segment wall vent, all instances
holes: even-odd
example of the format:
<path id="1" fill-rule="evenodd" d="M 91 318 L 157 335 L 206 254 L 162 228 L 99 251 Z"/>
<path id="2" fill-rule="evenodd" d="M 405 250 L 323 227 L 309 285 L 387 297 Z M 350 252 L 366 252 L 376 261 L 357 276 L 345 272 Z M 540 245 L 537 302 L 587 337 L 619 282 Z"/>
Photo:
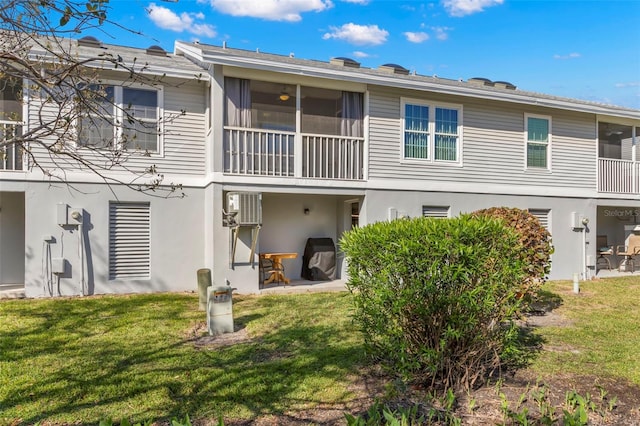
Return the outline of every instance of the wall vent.
<path id="1" fill-rule="evenodd" d="M 494 84 L 495 87 L 504 89 L 515 90 L 516 88 L 516 86 L 509 82 L 503 81 L 495 81 Z"/>
<path id="2" fill-rule="evenodd" d="M 146 53 L 150 55 L 157 56 L 167 56 L 167 52 L 161 47 L 157 45 L 152 45 L 146 49 Z"/>
<path id="3" fill-rule="evenodd" d="M 353 68 L 360 68 L 360 63 L 350 58 L 344 57 L 336 57 L 330 59 L 330 64 Z"/>
<path id="4" fill-rule="evenodd" d="M 384 64 L 380 66 L 379 67 L 378 69 L 385 72 L 396 74 L 405 75 L 409 75 L 409 70 L 397 64 L 387 63 L 389 64 Z"/>
<path id="5" fill-rule="evenodd" d="M 469 79 L 468 78 L 468 83 L 478 86 L 493 86 L 494 84 L 492 81 L 486 78 L 478 77 L 474 77 Z"/>
<path id="6" fill-rule="evenodd" d="M 102 42 L 98 39 L 96 37 L 90 36 L 86 36 L 79 39 L 77 41 L 78 45 L 81 46 L 98 48 L 102 47 Z"/>

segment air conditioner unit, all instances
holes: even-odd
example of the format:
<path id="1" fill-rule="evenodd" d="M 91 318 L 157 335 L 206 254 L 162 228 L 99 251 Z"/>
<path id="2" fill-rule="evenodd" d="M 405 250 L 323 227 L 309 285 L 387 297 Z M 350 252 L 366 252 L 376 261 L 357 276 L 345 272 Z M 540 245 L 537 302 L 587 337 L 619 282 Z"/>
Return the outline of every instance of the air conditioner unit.
<path id="1" fill-rule="evenodd" d="M 262 224 L 262 216 L 261 193 L 251 192 L 228 192 L 226 199 L 226 215 L 232 218 L 229 222 L 230 225 L 234 224 L 242 226 L 254 226 Z"/>

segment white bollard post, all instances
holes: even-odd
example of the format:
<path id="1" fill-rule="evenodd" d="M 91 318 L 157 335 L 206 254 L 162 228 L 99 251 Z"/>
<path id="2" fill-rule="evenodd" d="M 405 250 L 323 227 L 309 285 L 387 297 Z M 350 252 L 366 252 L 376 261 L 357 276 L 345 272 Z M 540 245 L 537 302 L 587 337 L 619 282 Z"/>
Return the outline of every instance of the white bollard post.
<path id="1" fill-rule="evenodd" d="M 575 294 L 579 294 L 580 293 L 579 280 L 579 273 L 574 273 L 573 276 L 573 291 Z"/>

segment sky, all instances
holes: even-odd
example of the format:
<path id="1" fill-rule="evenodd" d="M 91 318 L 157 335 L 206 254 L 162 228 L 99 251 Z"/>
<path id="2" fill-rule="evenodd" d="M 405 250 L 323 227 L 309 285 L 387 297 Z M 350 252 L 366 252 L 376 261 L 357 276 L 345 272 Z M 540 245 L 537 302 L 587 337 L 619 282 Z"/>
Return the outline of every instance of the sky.
<path id="1" fill-rule="evenodd" d="M 258 0 L 110 0 L 108 16 L 110 20 L 139 34 L 108 26 L 81 35 L 94 35 L 104 42 L 143 48 L 155 44 L 173 52 L 174 40 L 196 41 L 220 46 L 225 41 L 228 47 L 327 61 L 333 57 L 349 57 L 372 69 L 387 63 L 399 64 L 418 74 L 452 79 L 487 78 L 494 81 L 508 81 L 523 90 L 632 108 L 640 109 L 640 0 Z"/>

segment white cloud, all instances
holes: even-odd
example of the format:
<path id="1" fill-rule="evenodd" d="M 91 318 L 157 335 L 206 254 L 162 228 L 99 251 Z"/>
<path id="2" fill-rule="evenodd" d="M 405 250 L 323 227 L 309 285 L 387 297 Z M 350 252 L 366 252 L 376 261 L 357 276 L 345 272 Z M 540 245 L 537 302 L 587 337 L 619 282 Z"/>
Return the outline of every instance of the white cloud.
<path id="1" fill-rule="evenodd" d="M 365 5 L 369 3 L 369 0 L 342 0 L 343 2 L 352 3 L 360 4 Z"/>
<path id="2" fill-rule="evenodd" d="M 449 27 L 431 27 L 432 31 L 434 31 L 436 39 L 440 40 L 441 41 L 447 40 L 449 36 L 449 32 L 453 29 Z"/>
<path id="3" fill-rule="evenodd" d="M 626 83 L 616 83 L 615 86 L 617 88 L 623 88 L 636 87 L 640 87 L 640 82 L 630 82 Z M 639 97 L 640 95 L 640 94 L 638 95 Z"/>
<path id="4" fill-rule="evenodd" d="M 210 38 L 215 37 L 216 32 L 213 26 L 205 23 L 196 23 L 195 20 L 202 20 L 206 17 L 201 13 L 188 13 L 184 12 L 179 15 L 167 8 L 151 3 L 147 9 L 150 18 L 158 27 L 177 32 L 182 32 L 186 31 L 193 34 Z"/>
<path id="5" fill-rule="evenodd" d="M 371 56 L 365 52 L 359 51 L 354 51 L 353 54 L 355 57 L 360 58 L 366 58 Z"/>
<path id="6" fill-rule="evenodd" d="M 574 53 L 576 52 L 565 55 L 559 55 L 557 54 L 552 57 L 557 60 L 562 60 L 575 59 L 581 57 L 581 54 L 579 53 Z"/>
<path id="7" fill-rule="evenodd" d="M 260 18 L 268 20 L 296 22 L 302 20 L 301 13 L 311 11 L 320 12 L 334 6 L 331 0 L 226 0 L 208 0 L 213 8 L 222 13 L 234 16 L 242 16 Z"/>
<path id="8" fill-rule="evenodd" d="M 409 42 L 416 43 L 421 43 L 429 39 L 429 35 L 427 33 L 423 32 L 405 32 L 402 34 L 404 34 Z"/>
<path id="9" fill-rule="evenodd" d="M 330 27 L 331 31 L 323 35 L 323 39 L 327 40 L 332 38 L 346 41 L 349 43 L 357 45 L 377 45 L 385 43 L 389 34 L 387 30 L 381 29 L 376 25 L 359 25 L 352 23 L 348 23 L 338 27 Z"/>
<path id="10" fill-rule="evenodd" d="M 449 15 L 459 17 L 465 16 L 484 11 L 485 8 L 502 4 L 504 0 L 442 0 L 442 3 Z"/>

